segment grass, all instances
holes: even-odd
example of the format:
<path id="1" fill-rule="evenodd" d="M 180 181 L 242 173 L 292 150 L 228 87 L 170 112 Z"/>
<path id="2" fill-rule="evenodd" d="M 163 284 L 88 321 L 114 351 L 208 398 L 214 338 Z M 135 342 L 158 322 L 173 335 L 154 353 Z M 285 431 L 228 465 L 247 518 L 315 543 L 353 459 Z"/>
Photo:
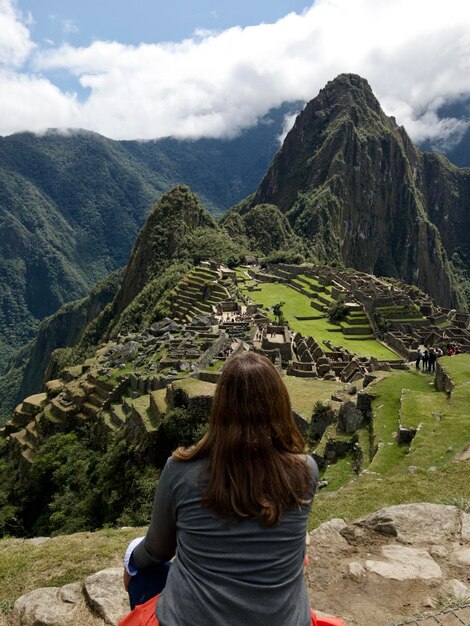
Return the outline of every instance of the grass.
<path id="1" fill-rule="evenodd" d="M 331 498 L 333 494 L 345 484 L 354 479 L 356 475 L 353 469 L 353 459 L 352 455 L 346 455 L 345 457 L 341 458 L 335 463 L 328 466 L 322 476 L 322 480 L 327 480 L 328 483 L 327 487 L 323 488 L 321 492 L 322 496 L 329 498 Z"/>
<path id="2" fill-rule="evenodd" d="M 145 529 L 107 529 L 91 533 L 84 532 L 66 536 L 55 537 L 37 545 L 28 540 L 12 539 L 0 539 L 0 605 L 8 606 L 21 595 L 36 588 L 58 586 L 81 580 L 85 577 L 107 567 L 118 567 L 122 565 L 123 554 L 130 540 L 145 533 Z"/>
<path id="3" fill-rule="evenodd" d="M 453 391 L 449 400 L 444 393 L 435 391 L 430 377 L 414 371 L 402 371 L 394 372 L 367 388 L 377 396 L 373 403 L 375 436 L 381 444 L 372 462 L 368 466 L 365 458 L 363 466 L 367 471 L 349 480 L 343 462 L 339 467 L 330 466 L 324 474 L 333 478 L 332 483 L 318 494 L 310 517 L 310 526 L 314 527 L 327 520 L 337 517 L 353 520 L 386 506 L 416 502 L 429 502 L 459 505 L 464 510 L 470 509 L 470 500 L 466 496 L 470 479 L 470 463 L 466 461 L 456 462 L 455 458 L 470 442 L 470 386 L 464 378 L 465 364 L 461 361 L 470 361 L 470 355 L 453 365 L 454 371 L 462 376 L 463 383 Z M 402 414 L 406 421 L 421 425 L 410 445 L 397 445 L 395 435 L 397 429 L 401 398 L 403 398 Z M 339 486 L 338 493 L 327 493 Z M 358 432 L 361 444 L 365 435 Z M 415 469 L 412 474 L 408 470 L 412 465 Z"/>
<path id="4" fill-rule="evenodd" d="M 470 383 L 470 354 L 459 354 L 449 357 L 442 357 L 438 360 L 440 364 L 452 380 L 455 385 L 458 385 L 466 383 Z"/>
<path id="5" fill-rule="evenodd" d="M 284 301 L 283 312 L 286 319 L 294 331 L 311 336 L 327 351 L 329 351 L 323 343 L 324 340 L 329 340 L 335 345 L 339 345 L 361 356 L 369 357 L 373 356 L 381 360 L 400 360 L 397 355 L 374 339 L 354 340 L 344 337 L 340 332 L 342 327 L 330 323 L 326 318 L 307 320 L 300 320 L 296 317 L 306 317 L 316 315 L 316 310 L 310 306 L 310 298 L 298 292 L 287 285 L 276 283 L 259 283 L 260 291 L 248 292 L 242 287 L 242 291 L 256 302 L 266 307 L 271 307 L 280 301 Z M 274 319 L 270 312 L 270 319 Z"/>
<path id="6" fill-rule="evenodd" d="M 349 521 L 357 519 L 381 508 L 394 505 L 418 502 L 440 503 L 452 494 L 459 495 L 468 491 L 468 485 L 470 478 L 470 470 L 463 463 L 449 463 L 446 467 L 436 472 L 418 471 L 413 474 L 409 474 L 405 471 L 397 471 L 391 472 L 386 476 L 374 474 L 363 474 L 343 485 L 337 494 L 330 494 L 322 490 L 316 497 L 309 521 L 309 528 L 313 528 L 332 518 L 342 518 Z"/>
<path id="7" fill-rule="evenodd" d="M 215 360 L 215 362 L 211 365 L 207 366 L 204 371 L 216 372 L 221 370 L 224 364 L 225 364 L 225 360 L 219 359 L 220 360 Z"/>
<path id="8" fill-rule="evenodd" d="M 404 370 L 395 372 L 369 387 L 370 392 L 377 395 L 372 404 L 374 415 L 374 429 L 375 443 L 379 448 L 370 467 L 373 471 L 381 473 L 385 472 L 399 460 L 407 451 L 407 447 L 396 445 L 396 434 L 398 427 L 401 394 L 403 389 L 425 392 L 429 391 L 433 392 L 434 388 L 429 385 L 430 380 L 428 376 L 412 370 Z"/>
<path id="9" fill-rule="evenodd" d="M 454 497 L 449 497 L 442 500 L 442 504 L 453 506 L 456 506 L 465 512 L 470 514 L 470 498 L 462 496 L 452 496 Z"/>
<path id="10" fill-rule="evenodd" d="M 285 376 L 283 379 L 289 393 L 293 410 L 310 422 L 315 401 L 327 401 L 330 397 L 341 385 L 341 383 L 311 378 L 303 378 L 291 376 Z"/>
<path id="11" fill-rule="evenodd" d="M 213 383 L 202 381 L 198 379 L 192 378 L 187 378 L 187 379 L 175 382 L 173 385 L 176 388 L 182 389 L 187 393 L 189 397 L 208 396 L 213 396 L 215 389 L 216 385 Z"/>

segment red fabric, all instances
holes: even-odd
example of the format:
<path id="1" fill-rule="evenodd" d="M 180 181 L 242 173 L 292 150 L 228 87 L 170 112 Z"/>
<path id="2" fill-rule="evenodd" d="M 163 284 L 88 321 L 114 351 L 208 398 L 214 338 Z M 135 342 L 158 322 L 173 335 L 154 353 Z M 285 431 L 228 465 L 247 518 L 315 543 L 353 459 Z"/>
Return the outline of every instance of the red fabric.
<path id="1" fill-rule="evenodd" d="M 159 595 L 158 595 L 150 599 L 145 603 L 137 606 L 126 616 L 120 621 L 118 626 L 160 626 L 155 614 L 156 605 L 158 601 Z"/>
<path id="2" fill-rule="evenodd" d="M 312 618 L 312 626 L 346 626 L 344 621 L 336 617 L 316 617 L 315 611 L 311 610 Z"/>
<path id="3" fill-rule="evenodd" d="M 118 626 L 160 626 L 155 614 L 156 606 L 159 596 L 158 595 L 141 605 L 137 605 L 131 612 L 120 621 Z M 312 621 L 311 626 L 346 626 L 344 621 L 335 617 L 318 617 L 317 619 L 315 612 L 311 609 Z"/>

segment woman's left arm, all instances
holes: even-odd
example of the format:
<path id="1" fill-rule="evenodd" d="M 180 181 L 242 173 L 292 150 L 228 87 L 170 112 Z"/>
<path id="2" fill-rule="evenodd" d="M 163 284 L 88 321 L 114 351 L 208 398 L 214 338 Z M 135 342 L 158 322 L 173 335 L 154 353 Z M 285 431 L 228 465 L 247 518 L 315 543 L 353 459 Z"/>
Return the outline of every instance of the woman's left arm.
<path id="1" fill-rule="evenodd" d="M 176 547 L 176 507 L 172 485 L 174 462 L 170 457 L 162 471 L 155 494 L 150 524 L 146 536 L 134 549 L 130 561 L 130 565 L 138 570 L 151 565 L 167 562 L 175 555 Z"/>

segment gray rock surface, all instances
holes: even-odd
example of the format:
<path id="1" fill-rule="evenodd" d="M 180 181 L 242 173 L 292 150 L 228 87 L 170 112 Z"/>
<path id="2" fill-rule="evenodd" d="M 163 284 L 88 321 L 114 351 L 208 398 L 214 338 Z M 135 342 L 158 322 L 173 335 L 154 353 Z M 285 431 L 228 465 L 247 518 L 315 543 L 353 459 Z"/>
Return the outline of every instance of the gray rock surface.
<path id="1" fill-rule="evenodd" d="M 466 513 L 463 513 L 462 517 L 461 537 L 464 542 L 469 542 L 470 544 L 470 514 Z"/>
<path id="2" fill-rule="evenodd" d="M 365 567 L 368 571 L 373 572 L 383 577 L 398 580 L 425 579 L 442 578 L 442 573 L 441 569 L 431 556 L 427 550 L 391 544 L 382 547 L 382 553 L 386 560 L 382 561 L 366 560 Z"/>
<path id="3" fill-rule="evenodd" d="M 461 520 L 461 513 L 457 507 L 432 504 L 411 504 L 390 507 L 380 510 L 376 513 L 358 521 L 357 524 L 365 526 L 377 532 L 397 537 L 402 543 L 410 543 L 425 542 L 438 544 L 450 537 L 456 537 L 460 536 Z"/>
<path id="4" fill-rule="evenodd" d="M 67 626 L 73 624 L 76 610 L 76 603 L 64 602 L 59 596 L 60 589 L 56 587 L 40 588 L 30 592 L 20 597 L 15 603 L 12 612 L 18 626 Z"/>
<path id="5" fill-rule="evenodd" d="M 338 417 L 338 430 L 345 433 L 355 433 L 362 423 L 364 417 L 363 413 L 359 410 L 353 402 L 349 401 L 341 405 Z"/>
<path id="6" fill-rule="evenodd" d="M 466 601 L 468 608 L 457 610 L 465 625 L 465 616 L 470 617 L 470 584 L 469 569 L 470 547 L 468 543 L 469 516 L 456 507 L 441 505 L 411 504 L 385 508 L 349 524 L 338 518 L 321 525 L 311 533 L 311 543 L 308 548 L 309 564 L 306 573 L 312 606 L 321 608 L 342 617 L 348 626 L 364 626 L 369 623 L 378 626 L 393 626 L 404 623 L 417 624 L 440 623 L 431 617 L 426 621 L 425 615 L 431 616 L 441 607 L 456 607 L 458 602 Z M 456 619 L 453 611 L 446 619 Z"/>
<path id="7" fill-rule="evenodd" d="M 347 528 L 347 525 L 345 521 L 341 519 L 333 519 L 324 523 L 311 533 L 311 542 L 317 546 L 322 546 L 334 549 L 338 546 L 348 546 L 347 542 L 340 533 L 342 530 Z"/>
<path id="8" fill-rule="evenodd" d="M 86 599 L 94 611 L 108 624 L 116 624 L 129 610 L 128 596 L 124 590 L 122 580 L 123 568 L 108 568 L 86 578 L 84 586 Z"/>

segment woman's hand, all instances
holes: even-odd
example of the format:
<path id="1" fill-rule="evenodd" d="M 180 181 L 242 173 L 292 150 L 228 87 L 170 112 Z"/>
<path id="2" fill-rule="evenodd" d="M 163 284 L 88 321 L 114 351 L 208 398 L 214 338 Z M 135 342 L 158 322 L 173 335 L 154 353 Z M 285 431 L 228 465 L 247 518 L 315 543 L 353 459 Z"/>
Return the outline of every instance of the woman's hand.
<path id="1" fill-rule="evenodd" d="M 132 577 L 131 576 L 124 567 L 123 577 L 123 581 L 124 587 L 127 593 L 128 589 L 129 583 Z"/>

